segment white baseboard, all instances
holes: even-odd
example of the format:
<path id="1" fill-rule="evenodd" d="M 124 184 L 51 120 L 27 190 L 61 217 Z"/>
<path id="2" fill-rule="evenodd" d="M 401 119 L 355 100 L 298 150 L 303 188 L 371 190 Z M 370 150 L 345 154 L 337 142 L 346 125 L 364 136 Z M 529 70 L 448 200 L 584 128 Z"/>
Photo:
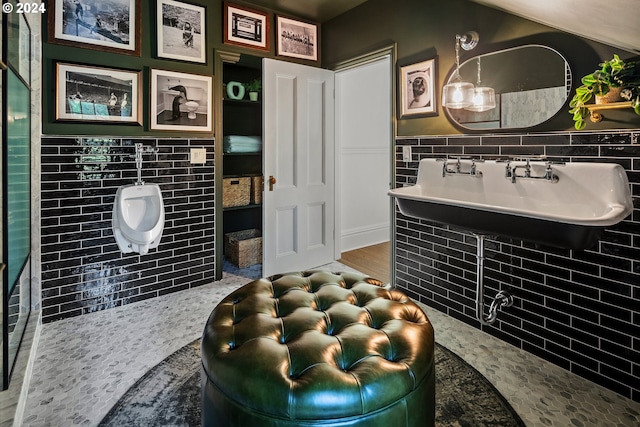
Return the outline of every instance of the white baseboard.
<path id="1" fill-rule="evenodd" d="M 390 227 L 386 222 L 385 224 L 381 224 L 355 228 L 348 230 L 343 230 L 341 237 L 341 251 L 345 252 L 385 242 L 390 240 Z"/>

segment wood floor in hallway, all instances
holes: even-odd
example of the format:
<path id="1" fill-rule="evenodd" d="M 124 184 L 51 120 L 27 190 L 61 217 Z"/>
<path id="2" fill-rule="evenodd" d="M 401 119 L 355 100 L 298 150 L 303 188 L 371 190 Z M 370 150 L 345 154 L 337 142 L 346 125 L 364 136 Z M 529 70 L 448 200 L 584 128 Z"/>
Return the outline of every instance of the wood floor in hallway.
<path id="1" fill-rule="evenodd" d="M 390 241 L 342 253 L 341 257 L 338 261 L 348 266 L 386 283 L 390 282 L 391 273 Z"/>

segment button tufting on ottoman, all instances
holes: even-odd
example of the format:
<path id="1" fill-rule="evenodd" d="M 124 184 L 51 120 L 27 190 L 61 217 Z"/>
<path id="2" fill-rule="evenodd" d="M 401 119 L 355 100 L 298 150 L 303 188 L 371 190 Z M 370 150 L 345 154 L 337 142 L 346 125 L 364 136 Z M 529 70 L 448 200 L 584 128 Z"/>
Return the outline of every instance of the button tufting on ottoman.
<path id="1" fill-rule="evenodd" d="M 280 275 L 254 281 L 236 290 L 217 305 L 207 321 L 202 338 L 202 418 L 204 426 L 266 427 L 297 426 L 404 427 L 433 426 L 435 414 L 434 338 L 432 326 L 423 311 L 402 292 L 385 288 L 382 282 L 357 273 L 329 273 L 322 270 Z"/>

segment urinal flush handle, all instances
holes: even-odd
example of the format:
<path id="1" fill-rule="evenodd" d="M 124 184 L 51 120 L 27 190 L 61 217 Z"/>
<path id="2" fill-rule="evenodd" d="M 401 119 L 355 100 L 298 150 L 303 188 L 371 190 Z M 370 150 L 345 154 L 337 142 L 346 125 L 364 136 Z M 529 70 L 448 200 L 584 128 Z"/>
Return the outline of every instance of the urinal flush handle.
<path id="1" fill-rule="evenodd" d="M 274 176 L 270 176 L 268 181 L 269 185 L 269 191 L 273 191 L 273 187 L 276 183 L 276 178 Z"/>

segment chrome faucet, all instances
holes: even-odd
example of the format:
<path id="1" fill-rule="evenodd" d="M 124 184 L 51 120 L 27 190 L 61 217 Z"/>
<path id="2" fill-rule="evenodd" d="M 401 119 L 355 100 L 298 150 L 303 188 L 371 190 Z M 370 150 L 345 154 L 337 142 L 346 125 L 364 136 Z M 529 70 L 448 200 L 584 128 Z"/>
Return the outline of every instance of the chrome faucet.
<path id="1" fill-rule="evenodd" d="M 506 160 L 505 173 L 505 178 L 511 178 L 512 174 L 512 171 L 510 165 L 510 160 Z"/>
<path id="2" fill-rule="evenodd" d="M 559 177 L 553 173 L 552 162 L 547 161 L 545 165 L 545 173 L 540 176 L 532 176 L 531 172 L 531 168 L 530 159 L 526 158 L 526 165 L 518 165 L 511 167 L 509 161 L 507 161 L 506 169 L 505 174 L 505 178 L 510 179 L 512 183 L 515 183 L 517 178 L 534 179 L 542 179 L 549 182 L 553 183 L 557 183 L 559 181 Z M 524 169 L 523 174 L 519 175 L 517 174 L 518 169 Z"/>
<path id="3" fill-rule="evenodd" d="M 545 173 L 542 178 L 548 181 L 555 183 L 559 181 L 559 177 L 553 173 L 553 170 L 551 166 L 551 162 L 547 161 L 546 166 Z"/>
<path id="4" fill-rule="evenodd" d="M 484 162 L 481 160 L 471 159 L 471 163 L 470 168 L 468 172 L 462 172 L 461 159 L 462 158 L 458 157 L 455 164 L 455 170 L 448 167 L 452 164 L 448 162 L 448 159 L 443 159 L 443 165 L 442 176 L 445 177 L 448 175 L 460 174 L 475 177 L 482 177 L 482 172 L 477 169 L 476 162 Z"/>
<path id="5" fill-rule="evenodd" d="M 514 166 L 511 171 L 511 183 L 515 183 L 517 177 L 526 178 L 530 178 L 531 176 L 531 170 L 530 161 L 527 157 L 526 162 L 527 163 L 523 166 Z M 517 170 L 520 168 L 524 168 L 524 175 L 523 175 L 518 176 L 517 174 Z"/>

